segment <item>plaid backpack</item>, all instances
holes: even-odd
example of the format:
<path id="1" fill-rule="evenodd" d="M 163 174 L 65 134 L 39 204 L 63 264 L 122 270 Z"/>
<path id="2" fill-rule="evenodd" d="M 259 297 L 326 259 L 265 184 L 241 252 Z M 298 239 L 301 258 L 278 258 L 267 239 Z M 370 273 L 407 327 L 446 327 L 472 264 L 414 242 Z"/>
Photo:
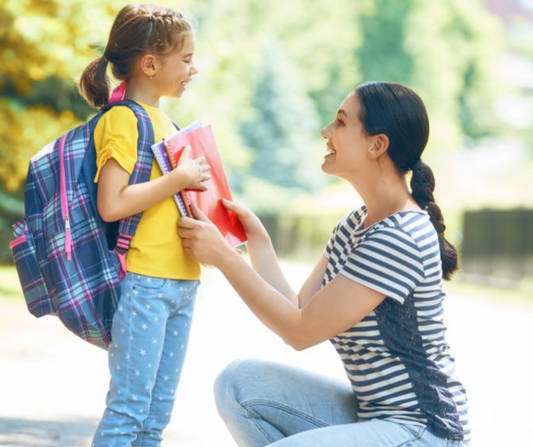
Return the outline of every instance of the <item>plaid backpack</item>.
<path id="1" fill-rule="evenodd" d="M 14 238 L 10 245 L 28 309 L 36 317 L 51 314 L 56 315 L 67 328 L 83 339 L 90 343 L 106 349 L 111 341 L 111 326 L 114 312 L 120 297 L 120 282 L 125 273 L 125 255 L 143 213 L 123 219 L 119 222 L 107 223 L 102 220 L 97 210 L 97 186 L 93 181 L 96 174 L 96 154 L 93 138 L 94 130 L 100 118 L 111 108 L 119 105 L 126 106 L 133 111 L 138 121 L 138 159 L 129 183 L 134 184 L 149 181 L 153 157 L 150 145 L 154 144 L 153 128 L 146 111 L 134 101 L 124 100 L 105 105 L 95 117 L 50 143 L 31 159 L 24 191 L 25 217 L 13 226 Z"/>

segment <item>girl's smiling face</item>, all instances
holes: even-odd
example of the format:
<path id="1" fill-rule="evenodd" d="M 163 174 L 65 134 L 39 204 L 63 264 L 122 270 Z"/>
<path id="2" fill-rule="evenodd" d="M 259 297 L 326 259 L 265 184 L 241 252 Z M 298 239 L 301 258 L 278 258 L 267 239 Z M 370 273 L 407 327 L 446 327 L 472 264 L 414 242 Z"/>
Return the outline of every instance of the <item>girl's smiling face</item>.
<path id="1" fill-rule="evenodd" d="M 161 66 L 159 70 L 155 75 L 153 79 L 160 87 L 160 96 L 164 96 L 174 98 L 181 98 L 187 87 L 188 82 L 192 81 L 192 77 L 198 73 L 193 60 L 195 45 L 194 35 L 191 33 L 187 33 L 184 39 L 183 45 L 179 51 L 176 51 L 160 59 Z"/>
<path id="2" fill-rule="evenodd" d="M 327 140 L 327 151 L 321 168 L 324 173 L 347 179 L 366 167 L 369 160 L 368 153 L 374 142 L 377 136 L 367 136 L 364 130 L 363 125 L 359 118 L 360 110 L 360 102 L 355 92 L 347 96 L 338 109 L 335 119 L 326 127 L 321 131 L 321 135 Z"/>

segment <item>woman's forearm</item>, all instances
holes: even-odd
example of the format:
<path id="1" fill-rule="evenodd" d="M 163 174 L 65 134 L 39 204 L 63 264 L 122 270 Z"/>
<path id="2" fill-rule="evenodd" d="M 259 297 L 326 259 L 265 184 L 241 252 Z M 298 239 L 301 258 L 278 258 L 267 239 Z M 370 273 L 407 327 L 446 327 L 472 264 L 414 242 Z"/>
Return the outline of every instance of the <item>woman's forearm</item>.
<path id="1" fill-rule="evenodd" d="M 301 311 L 293 299 L 284 295 L 257 272 L 237 253 L 234 252 L 225 257 L 224 262 L 217 266 L 253 313 L 270 329 L 277 334 L 288 344 L 299 350 L 298 335 L 301 331 L 303 324 Z M 265 259 L 255 260 L 262 264 Z M 271 278 L 277 275 L 265 275 Z"/>
<path id="2" fill-rule="evenodd" d="M 294 291 L 286 279 L 282 271 L 270 238 L 265 238 L 259 241 L 250 241 L 247 247 L 250 258 L 253 268 L 264 280 L 295 305 L 299 307 L 298 295 Z"/>

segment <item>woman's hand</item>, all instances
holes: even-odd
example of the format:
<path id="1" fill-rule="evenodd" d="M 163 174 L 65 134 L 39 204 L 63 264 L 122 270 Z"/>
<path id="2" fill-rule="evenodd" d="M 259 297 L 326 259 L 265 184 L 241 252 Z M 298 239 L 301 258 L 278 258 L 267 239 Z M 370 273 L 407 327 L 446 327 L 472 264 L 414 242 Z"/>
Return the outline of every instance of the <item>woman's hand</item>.
<path id="1" fill-rule="evenodd" d="M 182 243 L 185 253 L 190 257 L 205 265 L 211 265 L 219 267 L 221 263 L 227 260 L 235 251 L 226 241 L 218 229 L 194 203 L 191 203 L 191 209 L 195 219 L 184 217 L 181 218 L 178 224 L 178 233 L 182 239 Z"/>
<path id="2" fill-rule="evenodd" d="M 177 167 L 172 172 L 172 174 L 182 179 L 185 185 L 183 189 L 190 189 L 204 191 L 208 189 L 206 185 L 203 183 L 211 178 L 210 172 L 210 166 L 206 162 L 204 155 L 195 159 L 190 159 L 190 154 L 191 150 L 190 146 L 185 146 L 179 159 Z"/>
<path id="3" fill-rule="evenodd" d="M 256 215 L 243 204 L 237 201 L 230 201 L 223 198 L 223 204 L 226 209 L 235 213 L 239 219 L 245 232 L 249 243 L 252 244 L 256 242 L 263 242 L 270 243 L 270 237 L 260 220 Z"/>

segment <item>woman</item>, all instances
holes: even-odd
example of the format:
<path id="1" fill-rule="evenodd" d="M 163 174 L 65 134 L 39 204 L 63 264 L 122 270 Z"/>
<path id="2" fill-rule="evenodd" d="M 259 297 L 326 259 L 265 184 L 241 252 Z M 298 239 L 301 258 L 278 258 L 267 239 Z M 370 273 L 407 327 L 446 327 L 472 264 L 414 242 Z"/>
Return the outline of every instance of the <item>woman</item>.
<path id="1" fill-rule="evenodd" d="M 196 219 L 182 219 L 179 230 L 186 253 L 200 262 L 218 267 L 257 317 L 294 349 L 301 350 L 330 339 L 342 359 L 351 387 L 327 378 L 281 365 L 256 361 L 233 362 L 221 373 L 215 385 L 218 410 L 237 443 L 243 446 L 433 446 L 468 445 L 469 433 L 465 390 L 456 377 L 442 319 L 443 279 L 448 279 L 457 268 L 457 252 L 444 236 L 445 227 L 441 213 L 433 198 L 435 182 L 431 169 L 420 160 L 428 139 L 429 125 L 424 104 L 417 94 L 402 85 L 390 83 L 368 83 L 360 86 L 343 101 L 333 122 L 321 132 L 328 145 L 322 171 L 349 181 L 366 205 L 348 214 L 335 228 L 322 257 L 298 294 L 294 293 L 282 273 L 269 237 L 258 218 L 241 204 L 229 201 L 224 205 L 239 216 L 247 234 L 252 268 L 228 245 L 202 212 L 195 208 Z M 409 192 L 405 176 L 410 170 L 412 175 Z"/>

